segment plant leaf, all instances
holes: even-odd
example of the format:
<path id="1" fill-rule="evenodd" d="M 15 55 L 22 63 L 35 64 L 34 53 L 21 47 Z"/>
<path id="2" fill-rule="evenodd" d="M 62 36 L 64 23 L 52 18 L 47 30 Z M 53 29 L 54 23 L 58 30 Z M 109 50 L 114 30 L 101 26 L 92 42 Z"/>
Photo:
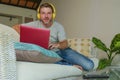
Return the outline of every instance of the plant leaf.
<path id="1" fill-rule="evenodd" d="M 120 50 L 120 41 L 119 41 L 115 43 L 113 49 L 112 47 L 112 52 L 114 52 Z"/>
<path id="2" fill-rule="evenodd" d="M 120 40 L 120 33 L 116 34 L 111 42 L 110 48 L 112 52 L 113 50 L 113 52 L 117 50 L 115 47 L 116 47 L 116 43 L 117 45 L 117 47 L 120 46 L 119 43 L 116 42 L 119 42 Z"/>
<path id="3" fill-rule="evenodd" d="M 108 66 L 112 64 L 111 63 L 108 59 L 104 58 L 102 59 L 100 59 L 99 64 L 97 68 L 99 70 L 103 69 Z"/>
<path id="4" fill-rule="evenodd" d="M 108 49 L 104 43 L 99 39 L 95 37 L 93 37 L 92 40 L 93 44 L 94 43 L 96 47 L 106 52 L 108 51 Z"/>

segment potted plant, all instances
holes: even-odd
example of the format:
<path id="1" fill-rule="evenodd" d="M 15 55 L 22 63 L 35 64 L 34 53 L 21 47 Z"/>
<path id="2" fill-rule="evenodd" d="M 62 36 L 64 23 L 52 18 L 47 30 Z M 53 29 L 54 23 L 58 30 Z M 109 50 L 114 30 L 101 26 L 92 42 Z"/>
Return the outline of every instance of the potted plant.
<path id="1" fill-rule="evenodd" d="M 98 67 L 98 69 L 102 69 L 106 67 L 106 66 L 110 66 L 114 58 L 117 54 L 120 54 L 120 33 L 118 34 L 116 34 L 112 40 L 110 46 L 108 47 L 99 39 L 95 37 L 92 38 L 92 42 L 94 43 L 95 47 L 105 52 L 107 56 L 107 58 L 100 59 Z"/>

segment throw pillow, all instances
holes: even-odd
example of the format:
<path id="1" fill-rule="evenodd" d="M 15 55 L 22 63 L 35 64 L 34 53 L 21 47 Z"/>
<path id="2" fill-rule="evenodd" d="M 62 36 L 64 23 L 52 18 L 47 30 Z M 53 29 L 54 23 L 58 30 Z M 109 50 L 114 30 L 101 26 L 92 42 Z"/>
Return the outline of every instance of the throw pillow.
<path id="1" fill-rule="evenodd" d="M 17 60 L 20 61 L 24 61 L 35 62 L 48 63 L 53 63 L 58 61 L 62 59 L 58 58 L 52 57 L 47 56 L 42 53 L 37 51 L 23 50 L 19 50 L 15 49 L 16 55 Z"/>
<path id="2" fill-rule="evenodd" d="M 61 57 L 56 53 L 52 51 L 48 50 L 45 49 L 41 47 L 34 44 L 28 43 L 16 42 L 14 46 L 15 48 L 16 56 L 17 60 L 24 61 L 39 62 L 53 63 L 58 61 L 61 60 Z"/>

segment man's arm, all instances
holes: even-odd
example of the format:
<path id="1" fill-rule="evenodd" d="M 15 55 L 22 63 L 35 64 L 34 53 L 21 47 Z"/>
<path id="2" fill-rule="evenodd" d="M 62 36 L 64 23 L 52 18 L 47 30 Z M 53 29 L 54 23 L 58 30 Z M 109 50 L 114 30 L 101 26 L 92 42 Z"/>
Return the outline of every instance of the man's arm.
<path id="1" fill-rule="evenodd" d="M 16 24 L 18 25 L 15 25 L 11 28 L 15 29 L 20 35 L 20 24 Z"/>
<path id="2" fill-rule="evenodd" d="M 57 43 L 52 43 L 49 45 L 49 49 L 53 49 L 56 48 L 60 49 L 64 49 L 68 47 L 68 43 L 67 40 L 62 40 L 64 41 L 61 41 Z"/>
<path id="3" fill-rule="evenodd" d="M 58 48 L 60 49 L 64 49 L 68 47 L 68 43 L 67 40 L 64 40 L 58 43 L 59 44 Z"/>

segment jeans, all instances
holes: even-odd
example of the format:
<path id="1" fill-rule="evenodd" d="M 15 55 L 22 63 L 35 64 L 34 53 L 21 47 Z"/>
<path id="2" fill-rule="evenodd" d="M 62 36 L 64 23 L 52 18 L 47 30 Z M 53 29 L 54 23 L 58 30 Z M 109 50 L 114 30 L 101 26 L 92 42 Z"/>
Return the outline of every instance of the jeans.
<path id="1" fill-rule="evenodd" d="M 70 48 L 65 48 L 67 49 L 57 51 L 57 54 L 63 59 L 57 62 L 56 63 L 56 64 L 69 65 L 78 65 L 82 67 L 85 71 L 88 71 L 93 69 L 94 65 L 93 61 L 88 58 L 85 56 L 75 51 Z"/>

